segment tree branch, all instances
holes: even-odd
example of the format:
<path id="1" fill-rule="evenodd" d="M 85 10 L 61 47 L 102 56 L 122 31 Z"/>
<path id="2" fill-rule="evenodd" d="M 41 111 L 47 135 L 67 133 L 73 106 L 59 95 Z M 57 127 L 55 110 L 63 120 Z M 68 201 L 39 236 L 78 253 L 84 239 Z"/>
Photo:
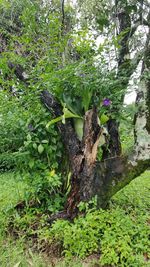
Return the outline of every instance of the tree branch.
<path id="1" fill-rule="evenodd" d="M 130 159 L 121 157 L 114 157 L 116 158 L 111 158 L 106 160 L 103 162 L 97 162 L 97 164 L 95 168 L 95 178 L 93 179 L 95 182 L 95 190 L 94 194 L 98 196 L 98 207 L 100 207 L 104 208 L 107 206 L 108 202 L 112 196 L 125 186 L 130 183 L 133 179 L 137 177 L 147 169 L 150 165 L 150 158 L 149 160 L 139 161 L 135 163 L 135 162 Z"/>
<path id="2" fill-rule="evenodd" d="M 62 25 L 64 26 L 65 15 L 64 8 L 64 4 L 65 0 L 61 0 L 61 4 L 62 16 Z"/>
<path id="3" fill-rule="evenodd" d="M 62 18 L 62 22 L 61 29 L 62 35 L 63 35 L 65 27 L 65 17 L 64 4 L 65 0 L 61 0 L 61 6 Z"/>
<path id="4" fill-rule="evenodd" d="M 61 132 L 62 139 L 67 149 L 70 161 L 71 165 L 72 163 L 72 168 L 74 168 L 74 166 L 73 164 L 75 156 L 80 153 L 81 147 L 80 141 L 79 140 L 74 130 L 70 120 L 68 119 L 67 119 L 65 124 L 64 124 L 60 122 L 57 124 L 60 134 Z M 50 94 L 47 90 L 43 90 L 41 94 L 41 100 L 48 110 L 52 112 L 54 117 L 58 117 L 62 115 L 62 107 L 56 100 L 53 96 L 54 95 Z"/>

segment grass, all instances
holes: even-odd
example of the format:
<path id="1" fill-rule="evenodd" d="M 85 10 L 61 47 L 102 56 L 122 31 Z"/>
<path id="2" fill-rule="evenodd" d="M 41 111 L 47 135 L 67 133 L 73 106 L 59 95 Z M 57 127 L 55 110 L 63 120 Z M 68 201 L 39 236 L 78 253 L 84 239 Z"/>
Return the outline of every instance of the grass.
<path id="1" fill-rule="evenodd" d="M 138 177 L 134 180 L 127 186 L 125 187 L 116 194 L 112 199 L 112 201 L 115 206 L 119 206 L 125 209 L 134 211 L 136 208 L 136 212 L 143 213 L 150 211 L 150 171 L 147 171 L 144 173 L 139 177 Z"/>
<path id="2" fill-rule="evenodd" d="M 2 214 L 6 214 L 9 209 L 10 211 L 19 200 L 23 199 L 25 189 L 25 185 L 24 182 L 20 181 L 16 174 L 11 172 L 7 172 L 9 173 L 2 173 L 0 176 L 0 213 Z M 3 219 L 3 216 L 2 217 Z"/>
<path id="3" fill-rule="evenodd" d="M 21 181 L 18 176 L 14 173 L 9 172 L 7 173 L 0 174 L 0 267 L 44 267 L 56 266 L 61 267 L 69 266 L 76 267 L 86 266 L 90 267 L 95 265 L 82 262 L 77 260 L 66 265 L 65 260 L 61 263 L 54 264 L 50 263 L 50 259 L 46 258 L 41 254 L 34 252 L 24 241 L 24 237 L 22 236 L 16 240 L 14 240 L 10 232 L 6 233 L 8 219 L 14 211 L 14 206 L 20 201 L 24 199 L 24 194 L 27 189 L 25 182 Z M 138 177 L 127 186 L 116 194 L 112 199 L 111 203 L 111 207 L 112 211 L 118 208 L 124 210 L 127 215 L 134 216 L 136 213 L 136 219 L 135 223 L 137 227 L 139 226 L 139 232 L 140 230 L 140 220 L 147 220 L 150 207 L 150 170 Z M 144 266 L 148 266 L 146 262 Z"/>
<path id="4" fill-rule="evenodd" d="M 27 267 L 31 266 L 38 267 L 44 267 L 43 258 L 39 255 L 33 254 L 31 250 L 29 249 L 25 249 L 25 245 L 22 239 L 16 240 L 15 241 L 12 237 L 10 232 L 8 235 L 5 231 L 7 227 L 7 220 L 13 212 L 14 205 L 18 203 L 17 202 L 22 200 L 26 189 L 26 187 L 25 183 L 19 180 L 15 173 L 7 172 L 9 173 L 4 173 L 0 175 L 0 266 L 3 267 Z"/>

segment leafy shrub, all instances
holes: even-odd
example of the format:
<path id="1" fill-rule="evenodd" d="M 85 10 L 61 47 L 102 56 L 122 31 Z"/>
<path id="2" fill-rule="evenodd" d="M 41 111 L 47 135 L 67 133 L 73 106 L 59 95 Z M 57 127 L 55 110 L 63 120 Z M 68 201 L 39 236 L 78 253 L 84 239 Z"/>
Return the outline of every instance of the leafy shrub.
<path id="1" fill-rule="evenodd" d="M 63 252 L 65 256 L 70 258 L 76 256 L 80 258 L 84 258 L 88 255 L 94 253 L 101 253 L 100 262 L 102 266 L 108 265 L 115 266 L 144 266 L 144 254 L 148 254 L 150 252 L 149 247 L 149 241 L 147 233 L 148 229 L 148 225 L 146 223 L 146 218 L 138 221 L 138 225 L 134 222 L 137 218 L 133 218 L 128 215 L 121 208 L 118 208 L 107 211 L 102 210 L 96 211 L 89 211 L 85 217 L 80 217 L 76 219 L 71 223 L 67 221 L 63 221 L 59 220 L 54 223 L 51 228 L 45 228 L 40 231 L 40 237 L 43 239 L 49 240 L 49 242 L 59 242 L 63 244 Z"/>
<path id="2" fill-rule="evenodd" d="M 144 254 L 149 253 L 149 240 L 147 235 L 148 227 L 146 223 L 145 219 L 140 221 L 138 225 L 135 225 L 135 219 L 128 216 L 123 212 L 118 209 L 110 215 L 109 222 L 109 226 L 104 232 L 104 234 L 101 240 L 101 248 L 102 254 L 100 259 L 101 265 L 110 264 L 117 266 L 144 266 Z"/>
<path id="3" fill-rule="evenodd" d="M 2 153 L 4 154 L 0 154 L 0 172 L 4 172 L 10 170 L 10 169 L 14 169 L 16 165 L 14 157 L 14 155 L 9 153 Z"/>
<path id="4" fill-rule="evenodd" d="M 6 93 L 7 92 L 0 91 L 0 108 L 2 112 L 1 111 L 0 118 L 0 153 L 8 152 L 13 153 L 11 152 L 16 152 L 23 144 L 24 139 L 26 134 L 25 132 L 26 122 L 28 118 L 29 115 L 27 111 L 21 106 L 21 102 L 20 104 L 17 99 L 13 98 Z"/>
<path id="5" fill-rule="evenodd" d="M 46 129 L 46 125 L 50 119 L 50 114 L 45 112 L 44 108 L 40 102 L 39 97 L 40 93 L 31 91 L 26 95 L 19 96 L 19 102 L 17 97 L 12 97 L 8 92 L 2 91 L 0 93 L 0 106 L 2 110 L 0 118 L 0 150 L 1 154 L 0 159 L 0 170 L 3 171 L 15 168 L 22 173 L 22 179 L 26 179 L 30 189 L 26 194 L 26 201 L 30 200 L 31 198 L 42 204 L 42 206 L 46 205 L 45 209 L 51 210 L 54 209 L 51 205 L 55 203 L 56 210 L 59 209 L 60 197 L 58 201 L 58 192 L 61 187 L 63 181 L 60 175 L 61 167 L 61 156 L 63 147 L 58 134 L 54 126 L 49 127 L 49 129 Z M 51 195 L 56 193 L 56 199 Z"/>

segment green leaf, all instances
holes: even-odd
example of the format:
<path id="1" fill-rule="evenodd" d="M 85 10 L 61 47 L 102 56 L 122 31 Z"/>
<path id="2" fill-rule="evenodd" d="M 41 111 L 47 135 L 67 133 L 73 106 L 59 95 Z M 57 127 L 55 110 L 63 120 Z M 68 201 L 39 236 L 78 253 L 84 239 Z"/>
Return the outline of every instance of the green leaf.
<path id="1" fill-rule="evenodd" d="M 34 165 L 34 160 L 32 158 L 29 162 L 29 167 L 32 169 Z"/>
<path id="2" fill-rule="evenodd" d="M 74 125 L 76 133 L 80 141 L 82 140 L 83 134 L 83 122 L 84 124 L 83 119 L 79 118 L 75 119 L 74 120 Z"/>
<path id="3" fill-rule="evenodd" d="M 62 120 L 63 116 L 60 116 L 56 118 L 51 120 L 51 121 L 47 123 L 46 128 L 49 128 L 50 125 L 51 127 L 51 125 L 56 123 Z"/>
<path id="4" fill-rule="evenodd" d="M 65 118 L 82 118 L 80 116 L 75 113 L 73 113 L 64 106 L 63 110 Z"/>
<path id="5" fill-rule="evenodd" d="M 60 121 L 62 121 L 63 124 L 65 124 L 65 119 L 70 118 L 81 118 L 80 116 L 74 113 L 73 113 L 64 106 L 63 111 L 63 115 L 51 120 L 51 121 L 47 123 L 46 128 L 49 128 L 49 126 L 56 123 Z"/>
<path id="6" fill-rule="evenodd" d="M 35 143 L 33 143 L 33 148 L 36 149 L 37 149 L 37 144 Z"/>
<path id="7" fill-rule="evenodd" d="M 48 143 L 48 140 L 42 140 L 42 143 L 46 143 L 44 144 Z"/>
<path id="8" fill-rule="evenodd" d="M 42 153 L 44 150 L 44 148 L 42 144 L 41 143 L 38 147 L 38 150 L 39 154 L 43 154 Z"/>
<path id="9" fill-rule="evenodd" d="M 30 141 L 31 141 L 31 135 L 29 133 L 27 136 L 27 140 Z"/>
<path id="10" fill-rule="evenodd" d="M 82 101 L 83 107 L 85 112 L 89 109 L 90 101 L 91 103 L 92 92 L 91 92 L 88 90 L 86 90 L 85 95 L 84 93 Z"/>
<path id="11" fill-rule="evenodd" d="M 129 15 L 132 11 L 137 12 L 137 6 L 135 5 L 129 5 L 125 7 L 125 8 Z"/>
<path id="12" fill-rule="evenodd" d="M 102 114 L 100 118 L 100 120 L 101 124 L 105 124 L 109 119 L 109 117 L 107 115 L 103 114 Z"/>

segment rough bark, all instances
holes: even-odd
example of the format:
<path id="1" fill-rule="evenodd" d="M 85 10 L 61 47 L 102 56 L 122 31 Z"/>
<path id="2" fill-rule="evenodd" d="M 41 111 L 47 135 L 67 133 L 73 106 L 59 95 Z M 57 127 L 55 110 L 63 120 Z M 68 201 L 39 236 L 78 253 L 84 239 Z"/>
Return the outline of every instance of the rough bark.
<path id="1" fill-rule="evenodd" d="M 81 150 L 80 154 L 76 155 L 74 163 L 74 166 L 71 179 L 71 191 L 70 191 L 66 205 L 67 214 L 72 216 L 71 217 L 76 215 L 78 210 L 77 205 L 78 205 L 80 201 L 87 201 L 92 198 L 94 189 L 93 186 L 93 179 L 92 175 L 95 167 L 95 163 L 96 159 L 99 140 L 100 137 L 102 132 L 102 128 L 98 125 L 97 114 L 96 110 L 94 107 L 93 109 L 88 111 L 85 115 L 84 126 L 84 133 L 83 138 L 81 144 Z"/>
<path id="2" fill-rule="evenodd" d="M 57 125 L 60 133 L 61 133 L 63 143 L 64 143 L 68 152 L 69 159 L 71 166 L 72 171 L 74 168 L 74 162 L 76 155 L 80 154 L 81 150 L 81 145 L 73 128 L 70 120 L 66 120 L 66 123 L 64 124 L 59 122 Z M 45 91 L 42 92 L 41 97 L 42 101 L 46 107 L 46 108 L 52 112 L 54 117 L 58 117 L 62 115 L 62 108 L 61 106 L 51 94 L 49 94 L 49 92 L 45 90 Z"/>
<path id="3" fill-rule="evenodd" d="M 150 66 L 150 27 L 147 35 L 147 39 L 145 49 L 144 57 L 141 76 L 141 81 L 138 88 L 137 93 L 136 104 L 138 108 L 138 111 L 136 115 L 135 113 L 135 119 L 134 121 L 135 125 L 134 129 L 135 141 L 135 159 L 141 160 L 140 159 L 146 160 L 150 158 L 150 80 L 149 76 Z"/>
<path id="4" fill-rule="evenodd" d="M 121 150 L 121 145 L 119 133 L 119 123 L 114 119 L 110 119 L 107 123 L 107 127 L 109 135 L 109 143 L 107 149 L 105 146 L 101 149 L 103 149 L 103 154 L 102 156 L 103 160 L 108 159 L 106 158 L 111 158 L 116 156 L 116 157 L 121 155 L 122 149 Z"/>

